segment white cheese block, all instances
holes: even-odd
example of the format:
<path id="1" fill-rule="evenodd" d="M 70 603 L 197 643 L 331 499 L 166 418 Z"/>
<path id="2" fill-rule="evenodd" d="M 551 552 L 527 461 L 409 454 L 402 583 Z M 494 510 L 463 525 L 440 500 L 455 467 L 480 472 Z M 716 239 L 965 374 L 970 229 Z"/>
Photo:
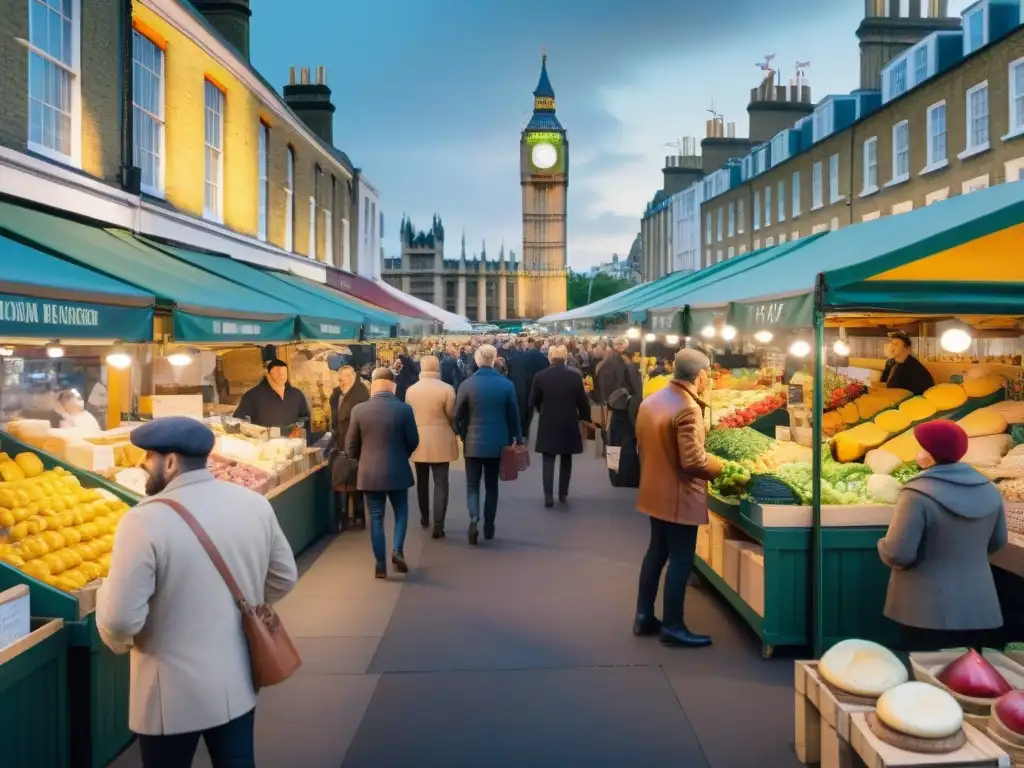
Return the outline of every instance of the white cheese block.
<path id="1" fill-rule="evenodd" d="M 911 681 L 897 686 L 884 693 L 878 700 L 876 714 L 881 722 L 893 730 L 909 736 L 930 739 L 942 739 L 956 734 L 963 726 L 963 712 L 958 702 L 948 692 L 924 682 Z"/>
<path id="2" fill-rule="evenodd" d="M 874 642 L 856 639 L 848 639 L 838 643 L 827 651 L 822 657 L 819 664 L 819 673 L 825 680 L 838 689 L 855 695 L 873 698 L 908 680 L 909 675 L 905 666 L 890 650 Z"/>

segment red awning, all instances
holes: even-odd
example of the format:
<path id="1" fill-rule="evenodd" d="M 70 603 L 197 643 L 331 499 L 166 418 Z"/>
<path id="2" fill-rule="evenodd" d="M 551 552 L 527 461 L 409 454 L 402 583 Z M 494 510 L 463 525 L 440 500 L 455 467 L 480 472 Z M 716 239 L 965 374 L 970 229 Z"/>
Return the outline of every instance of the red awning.
<path id="1" fill-rule="evenodd" d="M 435 318 L 428 315 L 410 303 L 405 302 L 389 293 L 370 279 L 334 268 L 328 267 L 327 272 L 327 285 L 335 289 L 405 317 L 435 322 Z"/>

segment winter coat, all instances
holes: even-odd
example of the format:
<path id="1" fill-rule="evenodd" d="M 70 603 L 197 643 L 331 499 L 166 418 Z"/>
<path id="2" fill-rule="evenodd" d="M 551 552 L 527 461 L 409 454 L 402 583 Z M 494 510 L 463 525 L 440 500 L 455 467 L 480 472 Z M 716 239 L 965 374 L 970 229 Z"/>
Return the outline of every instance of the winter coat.
<path id="1" fill-rule="evenodd" d="M 533 382 L 529 406 L 540 413 L 534 450 L 542 454 L 579 454 L 583 452 L 583 443 L 580 422 L 589 421 L 591 417 L 589 401 L 580 374 L 565 364 L 556 362 L 536 375 Z"/>
<path id="2" fill-rule="evenodd" d="M 446 463 L 457 460 L 459 456 L 459 447 L 457 437 L 453 427 L 456 392 L 452 386 L 441 379 L 442 374 L 431 371 L 422 371 L 418 382 L 410 387 L 406 395 L 406 404 L 412 408 L 420 440 L 419 445 L 411 458 L 414 463 Z"/>
<path id="3" fill-rule="evenodd" d="M 480 368 L 461 385 L 457 394 L 455 409 L 455 427 L 463 442 L 463 453 L 466 458 L 500 458 L 502 448 L 522 439 L 522 431 L 515 389 L 511 382 L 492 368 Z"/>

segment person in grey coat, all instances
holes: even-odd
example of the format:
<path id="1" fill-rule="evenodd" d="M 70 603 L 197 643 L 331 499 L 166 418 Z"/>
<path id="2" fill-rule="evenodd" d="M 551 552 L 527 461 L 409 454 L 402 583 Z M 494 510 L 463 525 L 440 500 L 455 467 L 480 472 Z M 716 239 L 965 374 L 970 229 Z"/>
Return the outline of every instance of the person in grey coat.
<path id="1" fill-rule="evenodd" d="M 924 470 L 904 485 L 886 535 L 878 544 L 878 552 L 883 562 L 892 569 L 883 614 L 903 627 L 905 646 L 911 650 L 935 650 L 954 647 L 983 647 L 1004 623 L 988 556 L 1007 544 L 1007 525 L 1002 497 L 993 484 L 973 468 L 960 462 L 968 448 L 968 437 L 959 425 L 943 419 L 918 425 L 913 432 L 923 449 L 916 461 Z"/>
<path id="2" fill-rule="evenodd" d="M 497 351 L 493 345 L 483 344 L 476 350 L 475 361 L 479 369 L 458 388 L 454 418 L 457 433 L 462 437 L 467 479 L 467 501 L 470 519 L 468 538 L 471 545 L 477 545 L 480 513 L 480 487 L 482 478 L 486 494 L 484 504 L 484 535 L 487 540 L 494 538 L 498 496 L 498 484 L 501 453 L 505 447 L 522 442 L 522 431 L 515 386 L 494 369 Z"/>
<path id="3" fill-rule="evenodd" d="M 371 399 L 353 408 L 346 440 L 346 455 L 358 461 L 356 488 L 365 494 L 371 519 L 371 543 L 376 563 L 375 578 L 387 578 L 384 521 L 386 503 L 390 500 L 395 516 L 392 562 L 399 573 L 408 573 L 408 566 L 403 555 L 409 512 L 408 489 L 415 484 L 409 458 L 419 445 L 419 436 L 412 408 L 396 398 L 396 375 L 390 368 L 377 368 L 371 376 Z"/>

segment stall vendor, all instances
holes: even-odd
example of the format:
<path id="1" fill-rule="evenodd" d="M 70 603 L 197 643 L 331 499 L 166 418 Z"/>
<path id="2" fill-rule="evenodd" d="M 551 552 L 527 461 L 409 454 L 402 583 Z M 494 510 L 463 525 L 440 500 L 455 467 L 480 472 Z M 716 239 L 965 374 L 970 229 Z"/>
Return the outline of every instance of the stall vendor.
<path id="1" fill-rule="evenodd" d="M 887 387 L 911 391 L 914 395 L 919 396 L 934 385 L 934 380 L 931 374 L 919 360 L 911 354 L 911 339 L 904 331 L 897 331 L 890 334 L 887 355 L 887 360 L 882 375 L 881 380 Z"/>
<path id="2" fill-rule="evenodd" d="M 102 431 L 97 419 L 85 409 L 85 403 L 80 393 L 74 389 L 68 389 L 61 392 L 58 396 L 56 405 L 50 419 L 52 428 L 73 429 L 89 434 L 96 434 Z"/>
<path id="3" fill-rule="evenodd" d="M 308 429 L 311 413 L 310 407 L 304 393 L 288 383 L 288 368 L 286 363 L 279 359 L 274 359 L 267 363 L 267 373 L 263 380 L 243 395 L 233 416 L 242 419 L 246 418 L 258 426 L 284 428 L 300 422 Z"/>

